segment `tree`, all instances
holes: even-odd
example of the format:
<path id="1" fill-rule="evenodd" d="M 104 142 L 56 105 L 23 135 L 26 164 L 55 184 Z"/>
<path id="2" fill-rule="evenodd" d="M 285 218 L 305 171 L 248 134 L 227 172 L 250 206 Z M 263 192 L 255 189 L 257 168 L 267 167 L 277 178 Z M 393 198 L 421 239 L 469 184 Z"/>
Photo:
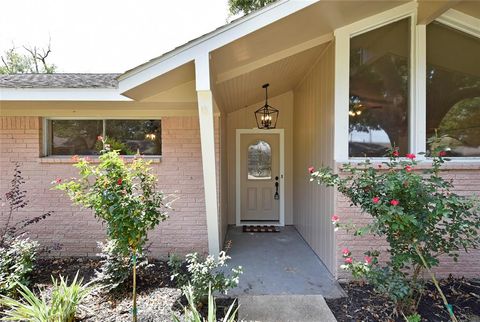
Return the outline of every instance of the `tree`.
<path id="1" fill-rule="evenodd" d="M 267 5 L 276 1 L 277 0 L 229 0 L 228 5 L 229 3 L 229 10 L 232 15 L 236 15 L 237 14 L 242 13 L 245 15 L 250 13 Z"/>
<path id="2" fill-rule="evenodd" d="M 11 74 L 34 73 L 54 73 L 56 69 L 56 66 L 47 62 L 47 59 L 51 52 L 51 46 L 49 41 L 47 48 L 40 48 L 36 46 L 31 47 L 23 46 L 26 53 L 21 53 L 14 45 L 12 48 L 5 51 L 4 55 L 0 56 L 3 66 L 0 66 L 0 74 Z"/>
<path id="3" fill-rule="evenodd" d="M 133 321 L 137 321 L 136 288 L 136 279 L 137 255 L 142 253 L 143 247 L 147 240 L 147 233 L 167 218 L 166 210 L 169 205 L 164 203 L 164 198 L 162 193 L 156 190 L 156 176 L 151 172 L 150 163 L 139 157 L 129 163 L 120 156 L 118 151 L 112 150 L 103 138 L 99 137 L 104 147 L 103 153 L 99 158 L 99 165 L 93 165 L 85 158 L 79 159 L 75 166 L 80 171 L 80 178 L 63 183 L 61 179 L 57 179 L 55 188 L 66 192 L 74 203 L 93 210 L 96 217 L 106 222 L 108 238 L 114 240 L 118 249 L 124 255 L 131 255 L 133 271 Z"/>

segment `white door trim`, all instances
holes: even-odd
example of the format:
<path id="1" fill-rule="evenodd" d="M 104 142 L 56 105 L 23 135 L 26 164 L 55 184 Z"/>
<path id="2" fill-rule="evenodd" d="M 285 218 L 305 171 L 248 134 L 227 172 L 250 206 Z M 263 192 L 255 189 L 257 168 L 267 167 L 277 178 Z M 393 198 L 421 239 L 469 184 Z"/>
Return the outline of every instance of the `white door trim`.
<path id="1" fill-rule="evenodd" d="M 240 140 L 241 134 L 279 134 L 280 138 L 280 208 L 280 219 L 278 223 L 272 225 L 285 226 L 285 175 L 284 134 L 284 129 L 273 129 L 269 130 L 253 129 L 236 129 L 236 199 L 236 226 L 241 226 L 248 223 L 241 223 L 241 189 L 240 185 L 241 181 L 240 157 L 241 153 L 240 148 Z"/>

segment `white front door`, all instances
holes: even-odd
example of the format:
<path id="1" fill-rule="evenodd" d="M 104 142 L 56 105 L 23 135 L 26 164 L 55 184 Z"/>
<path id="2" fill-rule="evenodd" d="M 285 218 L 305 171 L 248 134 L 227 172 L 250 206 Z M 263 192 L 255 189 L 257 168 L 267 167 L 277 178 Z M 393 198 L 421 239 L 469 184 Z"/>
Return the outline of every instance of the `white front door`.
<path id="1" fill-rule="evenodd" d="M 259 222 L 281 224 L 281 210 L 283 203 L 283 194 L 281 182 L 283 182 L 283 178 L 281 150 L 281 133 L 277 132 L 251 130 L 255 133 L 249 133 L 245 129 L 246 133 L 238 133 L 239 137 L 237 140 L 237 176 L 239 180 L 237 184 L 240 199 L 236 201 L 238 211 L 240 224 L 248 222 Z"/>

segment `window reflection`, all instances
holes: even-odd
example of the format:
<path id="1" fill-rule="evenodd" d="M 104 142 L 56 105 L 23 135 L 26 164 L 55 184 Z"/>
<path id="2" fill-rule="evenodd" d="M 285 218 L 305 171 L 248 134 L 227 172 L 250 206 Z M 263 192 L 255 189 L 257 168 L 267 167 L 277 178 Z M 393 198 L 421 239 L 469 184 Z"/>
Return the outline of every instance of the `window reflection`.
<path id="1" fill-rule="evenodd" d="M 247 160 L 248 168 L 248 180 L 262 179 L 266 180 L 271 178 L 272 157 L 271 148 L 269 144 L 265 141 L 259 140 L 253 144 L 248 147 L 248 156 Z"/>
<path id="2" fill-rule="evenodd" d="M 409 65 L 410 47 L 410 26 L 409 19 L 405 19 L 358 36 L 351 38 L 350 67 L 349 133 L 349 156 L 354 157 L 383 157 L 391 146 L 396 145 L 402 153 L 406 153 L 408 148 Z"/>
<path id="3" fill-rule="evenodd" d="M 447 155 L 453 157 L 480 157 L 480 65 L 479 61 L 480 53 L 480 39 L 436 22 L 427 25 L 427 111 L 427 139 L 434 137 L 436 132 L 441 138 L 439 145 L 449 148 Z M 428 150 L 437 147 L 429 145 Z"/>

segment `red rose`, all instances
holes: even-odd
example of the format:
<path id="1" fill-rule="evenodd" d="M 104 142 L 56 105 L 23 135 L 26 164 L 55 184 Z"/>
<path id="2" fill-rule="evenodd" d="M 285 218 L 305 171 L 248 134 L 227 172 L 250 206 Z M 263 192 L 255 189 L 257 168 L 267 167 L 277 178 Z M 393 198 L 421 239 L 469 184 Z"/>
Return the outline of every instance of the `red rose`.
<path id="1" fill-rule="evenodd" d="M 364 260 L 365 258 L 365 262 L 368 266 L 369 265 L 372 263 L 372 257 L 368 256 L 365 256 Z"/>
<path id="2" fill-rule="evenodd" d="M 379 204 L 380 198 L 379 197 L 375 197 L 372 199 L 373 203 L 377 204 L 378 202 Z"/>
<path id="3" fill-rule="evenodd" d="M 395 199 L 394 199 L 390 201 L 390 204 L 394 206 L 397 206 L 399 203 L 399 201 Z"/>
<path id="4" fill-rule="evenodd" d="M 346 258 L 345 259 L 345 263 L 348 264 L 352 264 L 353 262 L 352 258 L 348 257 Z"/>
<path id="5" fill-rule="evenodd" d="M 416 158 L 416 155 L 414 154 L 409 153 L 405 155 L 407 156 L 406 157 L 412 160 Z"/>
<path id="6" fill-rule="evenodd" d="M 308 168 L 308 172 L 311 173 L 315 172 L 315 168 L 312 166 Z"/>
<path id="7" fill-rule="evenodd" d="M 445 157 L 447 155 L 446 151 L 440 151 L 438 154 L 439 157 Z"/>
<path id="8" fill-rule="evenodd" d="M 398 157 L 399 155 L 399 154 L 398 150 L 394 150 L 392 153 L 393 158 L 394 157 Z"/>
<path id="9" fill-rule="evenodd" d="M 412 167 L 408 165 L 405 167 L 405 169 L 407 172 L 411 172 L 412 171 Z"/>
<path id="10" fill-rule="evenodd" d="M 118 186 L 119 185 L 122 185 L 123 181 L 122 177 L 121 179 L 120 177 L 117 181 Z"/>

